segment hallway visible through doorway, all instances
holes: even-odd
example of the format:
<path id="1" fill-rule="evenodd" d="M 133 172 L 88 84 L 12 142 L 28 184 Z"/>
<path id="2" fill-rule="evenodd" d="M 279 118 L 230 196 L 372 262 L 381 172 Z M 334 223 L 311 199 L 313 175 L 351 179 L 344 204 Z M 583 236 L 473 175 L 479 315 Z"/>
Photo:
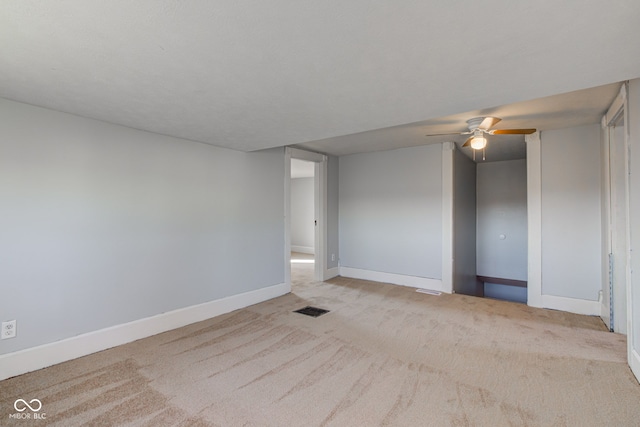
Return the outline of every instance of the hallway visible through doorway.
<path id="1" fill-rule="evenodd" d="M 297 252 L 291 252 L 291 278 L 292 288 L 311 283 L 314 281 L 314 274 L 315 262 L 313 254 L 309 254 Z"/>

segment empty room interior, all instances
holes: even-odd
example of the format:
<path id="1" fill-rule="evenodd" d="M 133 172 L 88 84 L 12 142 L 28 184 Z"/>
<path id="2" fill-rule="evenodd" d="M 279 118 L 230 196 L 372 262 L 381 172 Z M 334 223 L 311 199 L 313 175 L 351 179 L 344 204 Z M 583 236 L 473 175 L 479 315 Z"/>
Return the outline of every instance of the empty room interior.
<path id="1" fill-rule="evenodd" d="M 640 1 L 422 2 L 281 2 L 179 1 L 103 2 L 74 0 L 48 3 L 0 1 L 0 425 L 263 426 L 371 426 L 375 425 L 482 426 L 635 426 L 640 422 L 640 111 Z"/>

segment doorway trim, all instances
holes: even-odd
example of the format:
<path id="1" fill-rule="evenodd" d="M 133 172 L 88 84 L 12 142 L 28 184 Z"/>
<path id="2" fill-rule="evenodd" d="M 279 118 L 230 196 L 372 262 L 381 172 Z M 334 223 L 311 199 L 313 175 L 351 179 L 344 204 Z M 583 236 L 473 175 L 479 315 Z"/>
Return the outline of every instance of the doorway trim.
<path id="1" fill-rule="evenodd" d="M 314 281 L 324 281 L 329 275 L 327 268 L 326 246 L 327 234 L 326 230 L 327 204 L 327 171 L 328 157 L 322 154 L 291 147 L 285 147 L 284 207 L 285 211 L 285 231 L 284 236 L 285 240 L 284 251 L 285 258 L 284 273 L 285 281 L 290 293 L 291 287 L 291 164 L 291 159 L 295 159 L 313 162 L 315 167 L 314 172 L 314 207 L 316 222 L 314 244 Z"/>
<path id="2" fill-rule="evenodd" d="M 541 196 L 542 192 L 541 177 L 541 140 L 539 131 L 529 135 L 525 135 L 526 148 L 527 176 L 527 192 L 528 262 L 528 268 L 527 305 L 534 307 L 543 307 L 542 286 L 542 217 Z"/>
<path id="3" fill-rule="evenodd" d="M 603 243 L 603 269 L 606 268 L 603 275 L 601 316 L 611 331 L 619 332 L 626 329 L 626 334 L 630 334 L 631 322 L 630 310 L 631 306 L 631 296 L 630 221 L 630 189 L 629 174 L 630 170 L 629 159 L 629 126 L 627 94 L 628 84 L 625 82 L 620 89 L 619 93 L 603 117 L 601 124 L 603 130 L 602 135 L 604 172 L 603 177 L 603 196 L 604 212 L 603 226 L 606 232 L 602 234 L 606 239 Z M 616 321 L 615 302 L 615 292 L 610 293 L 615 284 L 611 282 L 612 267 L 611 258 L 615 264 L 614 242 L 616 231 L 616 222 L 613 206 L 615 195 L 620 193 L 621 189 L 624 199 L 624 232 L 625 236 L 624 255 L 625 266 L 624 273 L 624 283 L 626 318 L 625 328 L 620 329 Z M 610 164 L 612 157 L 612 145 L 613 141 L 611 134 L 616 122 L 622 117 L 624 121 L 623 130 L 623 157 L 624 177 L 623 188 L 616 191 L 612 188 L 611 169 Z M 613 312 L 613 320 L 609 317 Z"/>
<path id="4" fill-rule="evenodd" d="M 454 250 L 455 246 L 454 207 L 454 157 L 456 148 L 454 142 L 443 142 L 442 145 L 442 242 L 442 268 L 441 291 L 448 293 L 454 293 L 454 277 L 455 267 Z"/>

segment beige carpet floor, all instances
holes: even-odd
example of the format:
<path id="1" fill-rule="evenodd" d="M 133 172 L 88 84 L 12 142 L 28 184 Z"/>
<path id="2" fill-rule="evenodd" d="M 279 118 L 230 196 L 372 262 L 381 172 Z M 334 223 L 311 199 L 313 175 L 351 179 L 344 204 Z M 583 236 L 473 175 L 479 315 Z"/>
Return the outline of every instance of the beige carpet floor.
<path id="1" fill-rule="evenodd" d="M 601 319 L 527 307 L 519 304 L 459 295 L 426 296 L 409 288 L 343 278 L 317 284 L 309 279 L 314 264 L 294 264 L 293 279 L 298 283 L 291 294 L 235 312 L 55 366 L 0 382 L 0 425 L 121 426 L 451 426 L 640 426 L 640 387 L 625 363 L 625 337 L 607 332 Z M 17 398 L 40 398 L 47 420 L 20 420 L 8 419 Z M 292 312 L 308 304 L 332 311 L 316 319 Z"/>

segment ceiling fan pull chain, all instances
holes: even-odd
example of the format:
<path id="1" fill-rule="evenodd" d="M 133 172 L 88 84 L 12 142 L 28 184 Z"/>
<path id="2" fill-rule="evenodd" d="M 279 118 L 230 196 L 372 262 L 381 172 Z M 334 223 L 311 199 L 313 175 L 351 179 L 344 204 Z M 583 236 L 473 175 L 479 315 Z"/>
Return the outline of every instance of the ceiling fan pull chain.
<path id="1" fill-rule="evenodd" d="M 487 148 L 483 147 L 483 161 L 487 160 L 486 159 L 485 153 L 486 149 Z"/>

